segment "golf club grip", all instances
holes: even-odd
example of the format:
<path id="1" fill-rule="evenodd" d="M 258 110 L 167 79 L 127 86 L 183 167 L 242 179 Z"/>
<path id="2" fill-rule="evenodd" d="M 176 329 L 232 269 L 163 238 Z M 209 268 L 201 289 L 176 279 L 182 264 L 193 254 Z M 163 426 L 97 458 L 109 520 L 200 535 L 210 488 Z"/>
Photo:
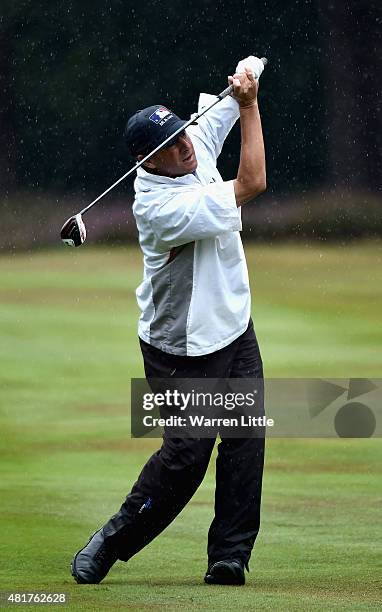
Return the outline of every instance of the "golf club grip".
<path id="1" fill-rule="evenodd" d="M 229 85 L 226 89 L 221 92 L 217 97 L 221 100 L 232 93 L 233 89 L 233 85 Z M 265 68 L 268 62 L 267 58 L 263 57 L 261 58 L 260 58 Z"/>

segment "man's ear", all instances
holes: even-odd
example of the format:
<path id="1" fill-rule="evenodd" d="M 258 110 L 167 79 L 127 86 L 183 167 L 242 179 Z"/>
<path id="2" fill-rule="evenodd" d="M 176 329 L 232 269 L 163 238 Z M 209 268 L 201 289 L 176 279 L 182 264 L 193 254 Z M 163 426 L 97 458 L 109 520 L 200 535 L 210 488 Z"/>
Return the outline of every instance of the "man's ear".
<path id="1" fill-rule="evenodd" d="M 150 160 L 149 160 L 143 164 L 143 167 L 146 167 L 150 169 L 155 169 L 155 164 Z M 140 154 L 136 157 L 137 161 L 141 161 L 144 157 L 144 155 Z"/>

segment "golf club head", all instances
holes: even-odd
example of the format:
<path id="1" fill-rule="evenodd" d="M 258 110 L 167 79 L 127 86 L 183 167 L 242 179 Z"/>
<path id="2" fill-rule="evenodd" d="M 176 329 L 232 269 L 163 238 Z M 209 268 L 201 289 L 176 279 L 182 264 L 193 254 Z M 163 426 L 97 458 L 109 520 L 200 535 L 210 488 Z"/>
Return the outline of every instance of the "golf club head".
<path id="1" fill-rule="evenodd" d="M 86 228 L 80 213 L 68 219 L 63 226 L 60 233 L 62 241 L 69 246 L 76 247 L 81 246 L 86 239 Z"/>

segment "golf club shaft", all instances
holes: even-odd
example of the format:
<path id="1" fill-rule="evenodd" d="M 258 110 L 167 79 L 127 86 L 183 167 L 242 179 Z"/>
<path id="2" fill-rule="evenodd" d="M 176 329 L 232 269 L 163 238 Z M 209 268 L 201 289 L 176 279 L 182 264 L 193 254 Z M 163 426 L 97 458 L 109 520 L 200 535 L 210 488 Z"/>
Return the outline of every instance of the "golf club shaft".
<path id="1" fill-rule="evenodd" d="M 228 95 L 232 93 L 233 89 L 233 85 L 231 85 L 221 92 L 212 103 L 194 116 L 166 139 L 152 151 L 141 160 L 138 162 L 127 172 L 109 187 L 93 201 L 78 213 L 81 215 L 85 214 L 89 210 L 101 199 L 115 187 L 135 171 L 166 145 L 171 140 L 206 113 L 214 106 Z M 267 58 L 260 58 L 265 67 L 267 63 Z"/>

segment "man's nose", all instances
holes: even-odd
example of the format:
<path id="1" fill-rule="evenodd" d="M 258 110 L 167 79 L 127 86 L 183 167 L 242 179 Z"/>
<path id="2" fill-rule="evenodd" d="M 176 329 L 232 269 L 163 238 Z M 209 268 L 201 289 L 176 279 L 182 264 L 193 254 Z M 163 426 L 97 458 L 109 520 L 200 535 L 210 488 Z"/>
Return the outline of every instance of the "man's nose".
<path id="1" fill-rule="evenodd" d="M 189 139 L 187 135 L 180 135 L 178 140 L 178 144 L 183 148 L 186 146 L 187 148 L 189 144 Z"/>

